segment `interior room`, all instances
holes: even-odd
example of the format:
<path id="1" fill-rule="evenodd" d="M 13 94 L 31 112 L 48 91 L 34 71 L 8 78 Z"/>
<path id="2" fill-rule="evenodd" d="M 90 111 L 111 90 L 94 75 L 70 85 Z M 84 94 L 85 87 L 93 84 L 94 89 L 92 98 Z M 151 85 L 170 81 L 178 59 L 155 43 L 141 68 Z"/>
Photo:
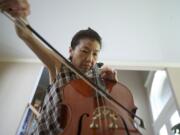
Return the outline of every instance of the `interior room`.
<path id="1" fill-rule="evenodd" d="M 69 49 L 73 35 L 78 31 L 84 29 L 91 28 L 98 32 L 102 39 L 102 46 L 98 61 L 116 71 L 118 83 L 124 86 L 129 90 L 133 97 L 133 101 L 137 109 L 135 114 L 143 120 L 145 128 L 140 127 L 137 123 L 136 128 L 144 135 L 176 135 L 180 134 L 180 55 L 180 37 L 180 1 L 176 0 L 156 1 L 146 1 L 138 0 L 134 1 L 128 0 L 125 1 L 121 0 L 80 0 L 76 1 L 72 0 L 67 1 L 61 0 L 55 0 L 51 1 L 45 0 L 29 0 L 30 8 L 31 11 L 27 18 L 29 24 L 34 29 L 56 49 L 61 54 L 68 59 L 70 54 Z M 50 87 L 49 82 L 50 77 L 47 69 L 42 62 L 18 36 L 15 31 L 14 22 L 1 12 L 0 15 L 0 109 L 0 135 L 23 135 L 30 134 L 36 126 L 37 119 L 42 109 L 47 89 Z"/>

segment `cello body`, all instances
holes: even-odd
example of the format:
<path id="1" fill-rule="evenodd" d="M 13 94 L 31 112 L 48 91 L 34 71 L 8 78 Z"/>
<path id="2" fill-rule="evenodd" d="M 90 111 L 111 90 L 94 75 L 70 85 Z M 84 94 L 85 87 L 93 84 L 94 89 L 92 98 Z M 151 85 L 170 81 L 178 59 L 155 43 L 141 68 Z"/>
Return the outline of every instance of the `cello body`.
<path id="1" fill-rule="evenodd" d="M 98 97 L 95 93 L 95 91 L 82 80 L 80 79 L 70 81 L 67 85 L 66 85 L 61 88 L 62 104 L 64 107 L 63 116 L 63 123 L 64 129 L 63 133 L 58 135 L 126 135 L 130 134 L 131 135 L 142 135 L 135 127 L 133 123 L 133 117 L 123 109 L 114 107 L 111 103 L 106 100 L 104 100 L 97 102 L 97 97 Z M 127 87 L 118 82 L 106 80 L 105 83 L 109 94 L 120 103 L 130 111 L 134 109 L 135 107 L 132 94 Z M 128 134 L 126 130 L 128 130 Z"/>

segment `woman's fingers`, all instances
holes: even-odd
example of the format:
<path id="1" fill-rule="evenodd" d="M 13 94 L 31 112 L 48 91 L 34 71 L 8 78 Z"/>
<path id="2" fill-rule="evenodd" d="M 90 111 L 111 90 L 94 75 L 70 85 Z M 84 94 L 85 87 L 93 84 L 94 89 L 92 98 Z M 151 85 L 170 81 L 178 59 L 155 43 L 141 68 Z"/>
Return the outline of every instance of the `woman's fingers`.
<path id="1" fill-rule="evenodd" d="M 117 81 L 117 72 L 113 70 L 109 67 L 103 67 L 101 70 L 101 75 L 100 76 L 104 79 L 108 79 Z"/>
<path id="2" fill-rule="evenodd" d="M 19 2 L 16 0 L 8 0 L 0 3 L 0 8 L 5 11 L 12 15 L 14 17 L 25 17 L 29 15 L 30 13 L 30 6 L 28 2 L 26 1 L 28 0 L 24 0 L 20 2 Z"/>

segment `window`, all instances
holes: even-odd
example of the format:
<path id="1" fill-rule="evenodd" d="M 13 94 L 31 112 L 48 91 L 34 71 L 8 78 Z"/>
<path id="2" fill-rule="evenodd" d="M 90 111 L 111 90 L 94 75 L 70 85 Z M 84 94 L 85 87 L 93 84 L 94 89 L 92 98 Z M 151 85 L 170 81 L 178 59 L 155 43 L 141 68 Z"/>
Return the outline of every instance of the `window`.
<path id="1" fill-rule="evenodd" d="M 171 127 L 171 128 L 177 124 L 180 124 L 180 117 L 177 111 L 175 111 L 171 117 L 170 119 Z M 180 130 L 178 129 L 177 129 L 172 132 L 176 131 L 177 134 L 174 135 L 176 135 L 180 134 Z"/>
<path id="2" fill-rule="evenodd" d="M 163 125 L 163 126 L 160 130 L 160 131 L 159 135 L 168 135 L 167 129 L 165 125 Z"/>
<path id="3" fill-rule="evenodd" d="M 154 131 L 154 134 L 159 135 L 172 135 L 172 127 L 178 123 L 180 123 L 180 117 L 177 111 L 176 103 L 175 102 L 172 92 L 171 86 L 168 78 L 166 72 L 161 70 L 162 71 L 150 72 L 149 73 L 147 79 L 148 79 L 145 86 L 146 86 L 149 98 L 150 106 L 152 113 L 152 123 Z M 177 129 L 176 132 L 178 132 Z"/>
<path id="4" fill-rule="evenodd" d="M 152 83 L 150 95 L 150 100 L 153 116 L 153 118 L 155 121 L 161 112 L 163 108 L 166 104 L 170 98 L 172 94 L 171 95 L 171 90 L 167 76 L 166 72 L 164 71 L 157 71 L 156 73 L 155 71 L 154 77 Z"/>

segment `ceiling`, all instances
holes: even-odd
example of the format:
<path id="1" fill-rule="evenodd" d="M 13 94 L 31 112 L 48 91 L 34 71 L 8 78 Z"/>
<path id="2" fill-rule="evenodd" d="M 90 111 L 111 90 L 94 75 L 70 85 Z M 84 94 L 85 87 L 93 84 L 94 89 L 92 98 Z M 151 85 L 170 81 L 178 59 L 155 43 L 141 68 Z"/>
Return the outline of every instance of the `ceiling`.
<path id="1" fill-rule="evenodd" d="M 81 29 L 85 29 L 90 27 L 96 30 L 103 38 L 103 46 L 102 51 L 99 57 L 100 61 L 112 62 L 118 64 L 129 62 L 132 63 L 161 63 L 165 64 L 169 63 L 176 64 L 180 64 L 180 37 L 179 39 L 180 31 L 180 1 L 176 0 L 170 0 L 148 1 L 138 0 L 134 1 L 128 0 L 125 1 L 121 0 L 80 0 L 55 0 L 51 1 L 47 0 L 29 0 L 31 7 L 31 13 L 28 19 L 33 28 L 35 29 L 62 54 L 68 58 L 68 50 L 71 39 L 75 32 Z M 37 58 L 16 35 L 13 24 L 2 14 L 0 14 L 0 60 L 35 60 Z"/>

